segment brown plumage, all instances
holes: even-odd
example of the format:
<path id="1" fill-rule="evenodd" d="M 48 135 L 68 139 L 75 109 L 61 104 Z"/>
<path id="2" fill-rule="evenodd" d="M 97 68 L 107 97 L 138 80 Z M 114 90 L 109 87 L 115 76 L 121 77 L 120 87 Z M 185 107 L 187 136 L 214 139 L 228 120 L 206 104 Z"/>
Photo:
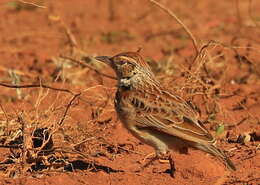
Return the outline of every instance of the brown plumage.
<path id="1" fill-rule="evenodd" d="M 170 149 L 179 150 L 188 147 L 199 149 L 211 154 L 222 160 L 230 169 L 235 170 L 235 166 L 223 152 L 215 146 L 215 139 L 199 121 L 195 112 L 182 98 L 172 94 L 159 84 L 149 66 L 137 52 L 127 52 L 125 53 L 121 53 L 113 57 L 102 56 L 96 57 L 96 59 L 106 63 L 114 69 L 118 79 L 118 89 L 116 93 L 115 105 L 116 110 L 121 121 L 124 125 L 132 134 L 143 142 L 153 147 L 156 151 L 157 156 L 159 157 L 167 155 Z"/>

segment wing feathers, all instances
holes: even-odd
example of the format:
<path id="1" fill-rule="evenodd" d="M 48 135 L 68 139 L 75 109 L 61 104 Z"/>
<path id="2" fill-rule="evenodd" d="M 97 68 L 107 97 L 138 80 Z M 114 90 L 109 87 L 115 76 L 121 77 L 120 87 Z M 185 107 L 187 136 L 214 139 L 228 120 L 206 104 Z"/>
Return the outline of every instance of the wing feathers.
<path id="1" fill-rule="evenodd" d="M 179 99 L 172 95 L 166 93 L 164 98 L 168 101 L 162 101 L 166 104 L 160 104 L 159 108 L 152 103 L 149 104 L 145 103 L 144 99 L 140 98 L 136 98 L 136 97 L 132 99 L 131 103 L 136 109 L 139 113 L 135 116 L 139 117 L 135 120 L 139 127 L 151 127 L 165 133 L 185 139 L 189 141 L 193 141 L 194 142 L 211 144 L 215 142 L 215 140 L 205 127 L 197 120 L 194 111 L 188 106 L 184 100 Z M 169 104 L 172 99 L 173 104 Z"/>
<path id="2" fill-rule="evenodd" d="M 201 143 L 214 143 L 215 141 L 214 139 L 208 131 L 203 129 L 204 130 L 200 130 L 188 129 L 182 126 L 182 124 L 174 124 L 174 122 L 171 122 L 171 124 L 167 123 L 165 125 L 165 122 L 169 122 L 171 120 L 165 119 L 163 119 L 159 117 L 153 116 L 146 116 L 140 119 L 137 119 L 137 122 L 141 125 L 148 127 L 153 127 L 153 128 L 165 133 L 182 138 L 186 140 Z"/>

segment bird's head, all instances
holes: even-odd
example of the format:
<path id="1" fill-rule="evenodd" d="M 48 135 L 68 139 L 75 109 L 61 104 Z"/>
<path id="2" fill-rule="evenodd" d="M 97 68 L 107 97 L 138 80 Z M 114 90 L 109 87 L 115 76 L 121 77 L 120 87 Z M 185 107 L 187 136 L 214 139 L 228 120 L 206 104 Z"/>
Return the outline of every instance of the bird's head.
<path id="1" fill-rule="evenodd" d="M 107 64 L 114 70 L 116 74 L 118 79 L 127 79 L 131 78 L 136 75 L 141 75 L 139 74 L 147 73 L 152 74 L 151 70 L 149 66 L 140 55 L 138 52 L 125 52 L 116 55 L 112 57 L 106 56 L 98 56 L 94 58 L 98 60 Z"/>
<path id="2" fill-rule="evenodd" d="M 115 72 L 117 76 L 119 83 L 120 86 L 125 86 L 130 85 L 135 86 L 139 86 L 146 83 L 152 82 L 156 82 L 156 81 L 152 72 L 149 66 L 141 56 L 138 52 L 125 52 L 116 55 L 112 57 L 106 56 L 98 56 L 94 58 L 97 60 L 103 62 L 109 65 Z"/>

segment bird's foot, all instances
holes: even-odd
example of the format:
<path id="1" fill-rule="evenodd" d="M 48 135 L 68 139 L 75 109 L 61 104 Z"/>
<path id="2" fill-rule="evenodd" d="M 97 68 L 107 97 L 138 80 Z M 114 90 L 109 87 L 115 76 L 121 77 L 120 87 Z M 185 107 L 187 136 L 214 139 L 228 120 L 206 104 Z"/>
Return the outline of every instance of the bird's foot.
<path id="1" fill-rule="evenodd" d="M 148 154 L 147 154 L 141 162 L 141 164 L 144 164 L 146 160 L 151 158 L 152 159 L 157 155 L 153 152 Z"/>
<path id="2" fill-rule="evenodd" d="M 145 157 L 142 162 L 143 164 L 140 170 L 138 170 L 138 172 L 142 171 L 149 166 L 156 160 L 157 160 L 161 163 L 169 163 L 170 165 L 170 173 L 171 177 L 174 177 L 175 171 L 176 171 L 175 166 L 175 164 L 171 153 L 169 152 L 165 153 L 161 153 L 157 155 L 155 153 L 151 153 L 145 156 Z M 143 163 L 149 158 L 152 157 L 147 163 Z"/>
<path id="3" fill-rule="evenodd" d="M 172 154 L 169 156 L 170 169 L 170 173 L 171 177 L 173 177 L 174 179 L 176 168 L 175 167 L 175 163 L 173 159 Z"/>
<path id="4" fill-rule="evenodd" d="M 166 158 L 160 157 L 160 155 L 158 156 L 155 155 L 157 154 L 153 152 L 148 154 L 144 157 L 144 158 L 140 163 L 147 167 L 147 163 L 152 163 L 154 161 L 155 161 L 157 158 L 159 162 L 162 163 L 167 163 L 170 161 Z M 150 159 L 146 164 L 145 162 L 147 160 Z M 150 161 L 152 160 L 152 162 Z"/>
<path id="5" fill-rule="evenodd" d="M 170 153 L 172 152 L 168 152 L 164 154 L 160 154 L 159 157 L 159 161 L 164 163 L 167 162 L 170 164 L 170 173 L 171 177 L 175 178 L 174 177 L 175 173 L 176 170 L 175 165 L 172 154 Z"/>

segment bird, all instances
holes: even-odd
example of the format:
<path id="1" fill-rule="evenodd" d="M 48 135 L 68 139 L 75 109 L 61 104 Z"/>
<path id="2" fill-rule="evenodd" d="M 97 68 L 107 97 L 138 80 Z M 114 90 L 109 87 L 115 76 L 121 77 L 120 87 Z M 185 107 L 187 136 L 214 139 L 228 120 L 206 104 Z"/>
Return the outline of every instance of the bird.
<path id="1" fill-rule="evenodd" d="M 149 65 L 142 57 L 139 52 L 123 52 L 113 56 L 96 56 L 95 59 L 108 65 L 114 70 L 117 80 L 117 89 L 114 102 L 116 112 L 120 120 L 126 129 L 134 136 L 142 142 L 154 148 L 156 156 L 143 167 L 147 166 L 156 159 L 167 159 L 170 164 L 170 173 L 173 178 L 176 170 L 171 150 L 172 151 L 183 151 L 183 149 L 192 148 L 198 149 L 210 154 L 218 158 L 231 170 L 235 171 L 236 167 L 224 152 L 216 146 L 216 140 L 198 118 L 197 114 L 193 107 L 188 103 L 183 98 L 172 93 L 157 80 Z"/>

